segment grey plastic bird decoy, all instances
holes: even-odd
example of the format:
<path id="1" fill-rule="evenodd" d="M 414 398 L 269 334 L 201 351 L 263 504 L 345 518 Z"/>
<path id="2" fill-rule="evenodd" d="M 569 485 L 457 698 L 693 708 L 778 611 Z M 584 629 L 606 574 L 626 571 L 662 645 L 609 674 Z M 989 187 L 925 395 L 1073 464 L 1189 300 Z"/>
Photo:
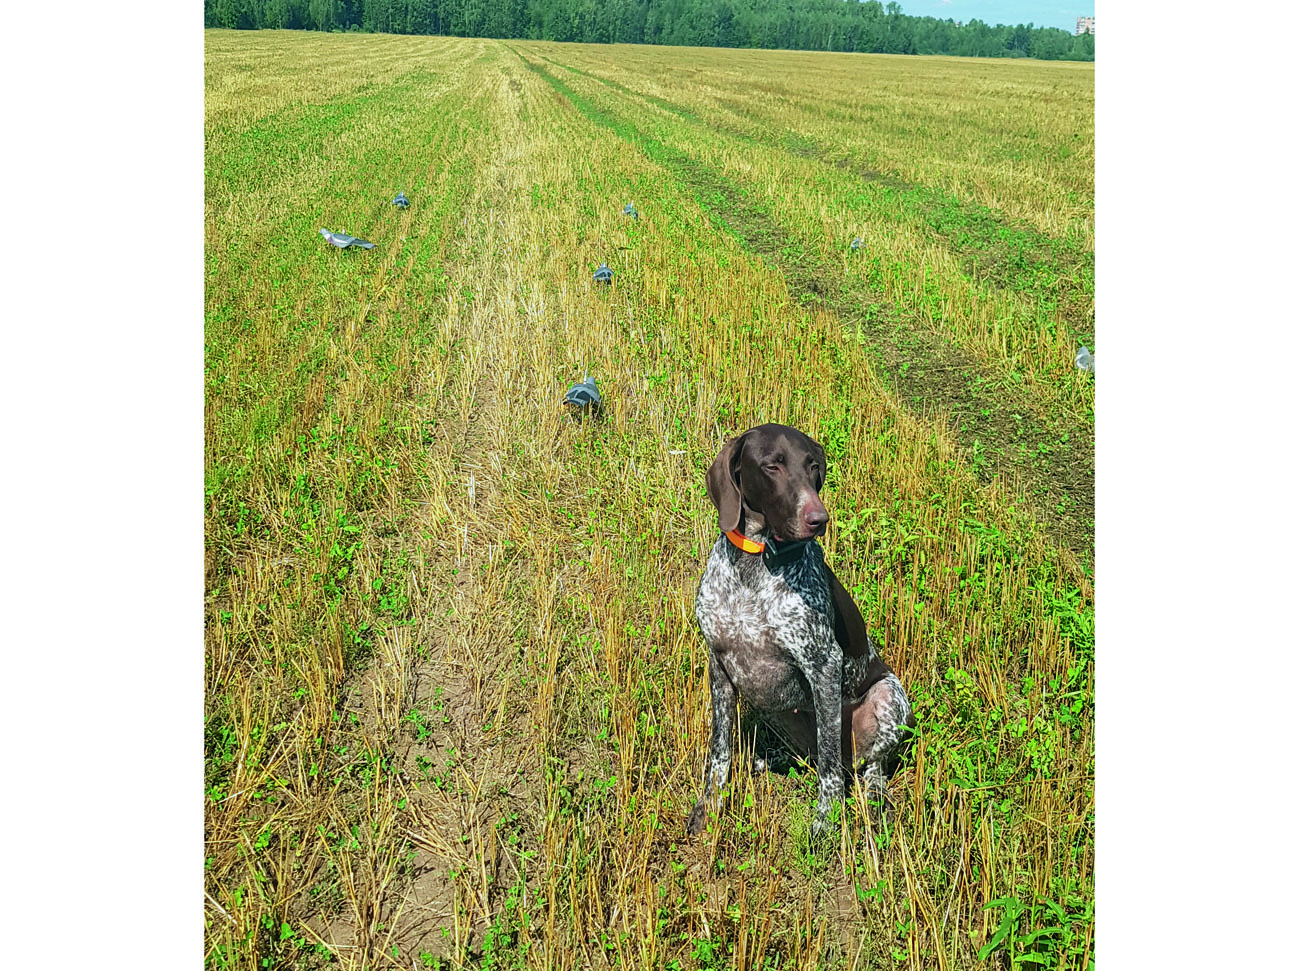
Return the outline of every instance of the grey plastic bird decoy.
<path id="1" fill-rule="evenodd" d="M 630 202 L 623 208 L 623 214 L 629 215 L 634 219 L 639 219 L 639 214 L 634 206 L 634 202 Z"/>
<path id="2" fill-rule="evenodd" d="M 393 205 L 401 209 L 405 209 L 409 207 L 410 203 L 401 189 L 400 191 L 392 201 Z"/>
<path id="3" fill-rule="evenodd" d="M 375 248 L 375 244 L 357 237 L 341 233 L 334 233 L 322 227 L 319 233 L 330 243 L 339 248 L 346 248 L 352 245 L 368 249 Z"/>
<path id="4" fill-rule="evenodd" d="M 866 248 L 865 239 L 862 237 L 857 237 L 851 242 L 850 247 L 853 251 Z"/>
<path id="5" fill-rule="evenodd" d="M 1090 374 L 1095 373 L 1094 355 L 1090 353 L 1086 346 L 1081 346 L 1077 352 L 1075 358 L 1075 365 L 1081 370 L 1088 371 Z"/>
<path id="6" fill-rule="evenodd" d="M 607 264 L 602 263 L 593 276 L 594 281 L 607 284 L 612 284 L 613 271 L 609 268 Z"/>
<path id="7" fill-rule="evenodd" d="M 601 405 L 601 396 L 593 377 L 584 375 L 584 380 L 570 388 L 563 398 L 561 403 L 573 406 L 580 415 L 583 410 L 588 411 L 594 415 L 598 413 Z"/>

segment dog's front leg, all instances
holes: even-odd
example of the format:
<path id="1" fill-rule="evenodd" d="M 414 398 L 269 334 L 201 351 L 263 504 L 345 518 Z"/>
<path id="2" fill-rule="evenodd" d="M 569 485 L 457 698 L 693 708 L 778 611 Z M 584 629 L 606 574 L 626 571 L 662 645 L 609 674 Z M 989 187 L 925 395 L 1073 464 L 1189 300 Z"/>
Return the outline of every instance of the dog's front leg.
<path id="1" fill-rule="evenodd" d="M 823 662 L 810 680 L 814 703 L 817 728 L 819 796 L 810 832 L 811 840 L 817 839 L 833 826 L 830 817 L 834 806 L 839 805 L 844 796 L 845 784 L 842 764 L 841 727 L 842 718 L 841 691 L 842 662 L 840 649 L 836 655 Z"/>
<path id="2" fill-rule="evenodd" d="M 721 803 L 721 790 L 728 782 L 732 753 L 732 737 L 735 715 L 736 693 L 734 686 L 713 650 L 709 645 L 708 668 L 712 705 L 712 722 L 709 752 L 703 794 L 693 808 L 686 825 L 687 833 L 694 835 L 703 831 L 708 809 L 717 812 Z"/>

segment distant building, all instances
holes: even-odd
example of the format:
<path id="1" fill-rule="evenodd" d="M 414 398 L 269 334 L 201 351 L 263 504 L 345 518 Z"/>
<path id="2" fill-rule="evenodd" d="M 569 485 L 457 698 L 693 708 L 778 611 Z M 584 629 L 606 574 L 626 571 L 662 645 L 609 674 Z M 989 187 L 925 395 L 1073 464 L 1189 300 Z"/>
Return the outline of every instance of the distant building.
<path id="1" fill-rule="evenodd" d="M 1077 18 L 1076 35 L 1087 33 L 1090 35 L 1095 35 L 1094 26 L 1095 17 L 1090 16 Z"/>

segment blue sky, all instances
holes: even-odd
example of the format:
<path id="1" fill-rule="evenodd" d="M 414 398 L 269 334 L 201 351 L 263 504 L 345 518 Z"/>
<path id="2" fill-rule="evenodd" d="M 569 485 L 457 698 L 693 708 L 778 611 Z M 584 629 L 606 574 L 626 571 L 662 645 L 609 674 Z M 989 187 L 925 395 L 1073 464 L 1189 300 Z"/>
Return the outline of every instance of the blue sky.
<path id="1" fill-rule="evenodd" d="M 1094 0 L 995 0 L 897 0 L 904 14 L 911 16 L 930 16 L 939 19 L 951 19 L 966 23 L 974 17 L 992 26 L 998 24 L 1012 25 L 1033 23 L 1037 27 L 1057 27 L 1073 32 L 1077 16 L 1094 16 Z"/>

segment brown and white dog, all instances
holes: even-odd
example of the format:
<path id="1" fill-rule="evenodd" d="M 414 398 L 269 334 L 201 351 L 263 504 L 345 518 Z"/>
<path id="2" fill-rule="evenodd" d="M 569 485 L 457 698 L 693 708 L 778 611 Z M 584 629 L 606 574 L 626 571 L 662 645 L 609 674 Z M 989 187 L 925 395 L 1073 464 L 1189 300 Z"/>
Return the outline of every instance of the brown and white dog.
<path id="1" fill-rule="evenodd" d="M 878 656 L 856 604 L 829 568 L 816 541 L 830 518 L 819 496 L 825 480 L 826 462 L 822 446 L 795 428 L 766 423 L 751 429 L 725 445 L 705 476 L 722 534 L 713 548 L 697 592 L 696 613 L 707 644 L 713 715 L 710 749 L 703 792 L 688 818 L 687 832 L 701 832 L 708 810 L 720 808 L 720 791 L 729 778 L 736 697 L 759 728 L 757 768 L 780 768 L 795 754 L 816 761 L 820 794 L 811 828 L 812 838 L 827 830 L 833 805 L 843 798 L 847 779 L 854 773 L 863 779 L 865 797 L 886 806 L 886 783 L 915 724 L 909 700 L 898 678 Z"/>

